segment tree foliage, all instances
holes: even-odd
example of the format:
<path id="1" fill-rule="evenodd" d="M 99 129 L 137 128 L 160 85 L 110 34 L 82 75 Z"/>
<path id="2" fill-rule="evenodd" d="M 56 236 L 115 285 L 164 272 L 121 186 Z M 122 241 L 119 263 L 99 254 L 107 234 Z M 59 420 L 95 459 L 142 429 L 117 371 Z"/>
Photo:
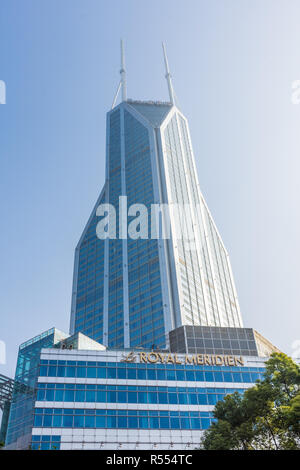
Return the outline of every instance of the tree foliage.
<path id="1" fill-rule="evenodd" d="M 293 360 L 283 353 L 273 353 L 267 362 L 263 380 L 258 380 L 254 386 L 246 390 L 243 395 L 237 392 L 227 396 L 216 404 L 214 411 L 215 422 L 205 432 L 201 444 L 203 449 L 210 450 L 285 450 L 300 449 L 300 368 Z"/>

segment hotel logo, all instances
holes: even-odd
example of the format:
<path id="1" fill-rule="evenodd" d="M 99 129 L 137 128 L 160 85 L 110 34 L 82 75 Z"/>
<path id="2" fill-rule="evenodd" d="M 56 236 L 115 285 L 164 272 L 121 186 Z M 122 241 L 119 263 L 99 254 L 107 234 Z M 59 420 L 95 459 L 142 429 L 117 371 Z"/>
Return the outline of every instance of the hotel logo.
<path id="1" fill-rule="evenodd" d="M 129 353 L 129 354 L 121 356 L 123 357 L 120 362 L 125 362 L 129 363 L 136 362 L 137 357 L 135 353 L 133 351 Z"/>
<path id="2" fill-rule="evenodd" d="M 135 353 L 133 350 L 121 359 L 121 363 L 122 362 L 132 363 L 139 359 L 139 363 L 148 363 L 153 364 L 157 363 L 168 364 L 170 363 L 175 364 L 181 364 L 219 366 L 244 366 L 244 361 L 242 356 L 224 355 L 200 354 L 194 354 L 192 355 L 186 354 L 182 357 L 176 354 L 169 353 L 151 352 L 147 353 L 145 352 L 141 352 Z"/>

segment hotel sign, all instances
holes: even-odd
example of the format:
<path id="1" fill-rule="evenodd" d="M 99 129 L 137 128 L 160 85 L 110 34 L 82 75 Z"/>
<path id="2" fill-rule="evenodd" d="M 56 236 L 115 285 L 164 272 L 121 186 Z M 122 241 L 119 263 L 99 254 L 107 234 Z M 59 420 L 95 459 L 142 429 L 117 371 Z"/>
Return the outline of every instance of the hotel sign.
<path id="1" fill-rule="evenodd" d="M 132 351 L 128 354 L 123 356 L 121 362 L 133 363 L 139 360 L 139 363 L 146 363 L 154 364 L 158 363 L 167 364 L 181 364 L 219 366 L 244 366 L 244 361 L 242 356 L 224 355 L 198 354 L 189 355 L 191 354 L 180 355 L 171 353 L 149 352 L 138 352 L 136 353 Z"/>

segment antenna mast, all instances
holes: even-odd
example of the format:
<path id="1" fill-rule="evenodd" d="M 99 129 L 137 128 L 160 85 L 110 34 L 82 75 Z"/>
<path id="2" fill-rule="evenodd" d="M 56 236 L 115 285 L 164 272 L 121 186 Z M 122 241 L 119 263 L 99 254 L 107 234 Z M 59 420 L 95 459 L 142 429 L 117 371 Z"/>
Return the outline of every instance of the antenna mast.
<path id="1" fill-rule="evenodd" d="M 122 95 L 122 101 L 126 101 L 127 99 L 126 79 L 125 61 L 125 57 L 124 50 L 123 40 L 121 40 L 121 67 L 120 71 L 121 77 Z"/>
<path id="2" fill-rule="evenodd" d="M 123 40 L 121 40 L 121 66 L 120 73 L 121 77 L 117 90 L 116 94 L 115 94 L 111 109 L 113 109 L 115 106 L 120 90 L 121 88 L 122 92 L 122 101 L 126 101 L 127 99 L 126 79 L 125 60 L 124 48 L 123 44 Z"/>
<path id="3" fill-rule="evenodd" d="M 164 59 L 165 66 L 166 72 L 165 79 L 166 77 L 167 81 L 169 93 L 170 102 L 173 104 L 175 104 L 174 92 L 171 78 L 166 51 L 165 45 L 166 44 L 162 43 Z"/>

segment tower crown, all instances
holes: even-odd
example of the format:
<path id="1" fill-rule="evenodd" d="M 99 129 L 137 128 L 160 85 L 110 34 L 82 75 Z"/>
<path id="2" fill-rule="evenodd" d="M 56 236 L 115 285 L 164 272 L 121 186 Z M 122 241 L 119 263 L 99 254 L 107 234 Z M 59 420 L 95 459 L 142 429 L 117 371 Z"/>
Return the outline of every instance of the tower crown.
<path id="1" fill-rule="evenodd" d="M 138 100 L 127 100 L 127 85 L 126 76 L 125 59 L 124 44 L 121 38 L 121 64 L 120 73 L 121 77 L 117 89 L 112 105 L 112 109 L 115 107 L 120 90 L 121 90 L 122 94 L 122 101 L 133 102 L 138 102 Z M 166 72 L 165 77 L 167 81 L 169 94 L 169 102 L 153 101 L 141 101 L 142 103 L 146 103 L 154 105 L 167 104 L 175 105 L 175 94 L 172 82 L 172 77 L 170 73 L 167 55 L 166 52 L 166 48 L 164 43 L 162 43 L 164 60 L 165 68 Z"/>

